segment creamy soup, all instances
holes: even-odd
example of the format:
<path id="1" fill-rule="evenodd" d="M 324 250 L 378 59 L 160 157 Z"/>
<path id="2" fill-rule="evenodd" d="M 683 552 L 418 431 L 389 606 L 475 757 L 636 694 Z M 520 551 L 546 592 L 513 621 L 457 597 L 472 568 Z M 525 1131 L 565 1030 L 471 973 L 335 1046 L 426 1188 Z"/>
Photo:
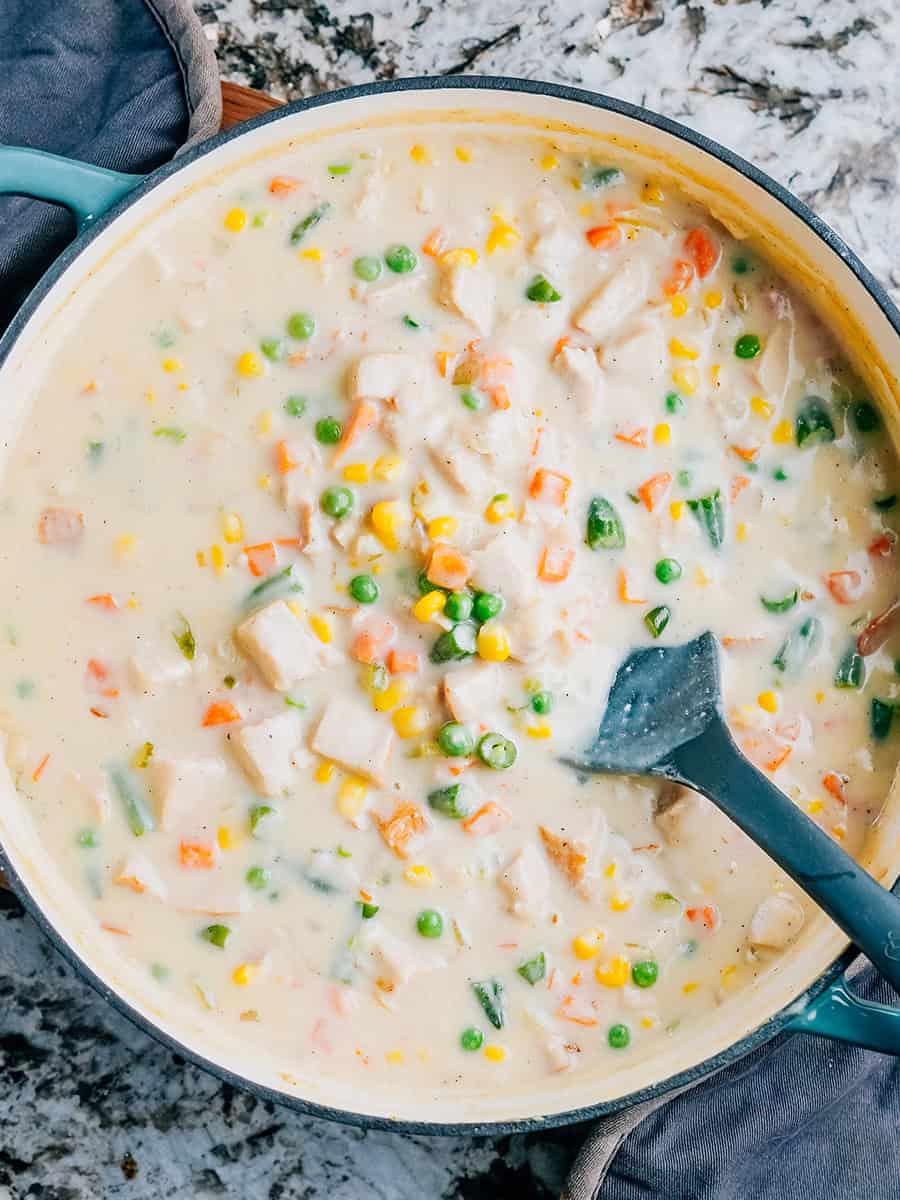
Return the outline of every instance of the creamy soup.
<path id="1" fill-rule="evenodd" d="M 109 944 L 144 972 L 156 1005 L 185 1005 L 300 1078 L 309 1073 L 370 1087 L 385 1079 L 485 1095 L 570 1071 L 606 1076 L 680 1038 L 773 970 L 812 914 L 802 894 L 704 799 L 673 787 L 632 779 L 580 779 L 559 760 L 588 743 L 619 660 L 634 646 L 681 642 L 708 628 L 721 640 L 728 721 L 741 748 L 819 825 L 855 854 L 883 804 L 897 755 L 889 736 L 898 679 L 874 617 L 893 599 L 897 465 L 880 416 L 831 335 L 777 271 L 670 186 L 579 144 L 447 127 L 349 133 L 237 170 L 154 222 L 124 268 L 112 260 L 94 306 L 51 364 L 5 472 L 0 513 L 0 691 L 8 762 L 40 833 L 48 866 L 63 872 Z"/>

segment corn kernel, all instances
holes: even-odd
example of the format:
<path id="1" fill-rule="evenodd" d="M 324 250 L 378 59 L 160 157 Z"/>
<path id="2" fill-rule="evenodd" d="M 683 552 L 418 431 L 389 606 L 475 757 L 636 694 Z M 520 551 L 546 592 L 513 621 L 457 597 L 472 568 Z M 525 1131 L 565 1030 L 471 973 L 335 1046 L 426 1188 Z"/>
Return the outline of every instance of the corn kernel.
<path id="1" fill-rule="evenodd" d="M 594 211 L 593 205 L 589 203 L 585 203 L 578 206 L 578 214 L 585 219 L 593 217 Z"/>
<path id="2" fill-rule="evenodd" d="M 670 510 L 670 514 L 673 520 L 679 520 L 682 518 L 684 509 L 684 501 L 680 500 L 676 501 L 672 501 L 669 506 Z"/>
<path id="3" fill-rule="evenodd" d="M 124 534 L 116 538 L 114 544 L 114 551 L 117 557 L 121 558 L 125 558 L 132 554 L 136 546 L 136 538 L 130 534 Z"/>
<path id="4" fill-rule="evenodd" d="M 670 443 L 671 439 L 671 426 L 667 423 L 663 422 L 656 425 L 653 436 L 654 443 L 661 445 L 666 445 Z"/>
<path id="5" fill-rule="evenodd" d="M 774 713 L 778 711 L 779 704 L 777 694 L 772 690 L 761 692 L 757 698 L 757 702 L 760 708 L 769 713 Z"/>
<path id="6" fill-rule="evenodd" d="M 598 954 L 605 939 L 605 934 L 603 930 L 592 928 L 574 938 L 572 945 L 573 952 L 578 959 L 585 961 L 595 958 Z"/>
<path id="7" fill-rule="evenodd" d="M 792 429 L 789 421 L 781 420 L 775 427 L 772 434 L 772 439 L 773 443 L 780 444 L 790 443 L 792 436 Z"/>
<path id="8" fill-rule="evenodd" d="M 611 878 L 615 876 L 617 869 L 617 864 L 614 860 L 607 865 L 604 873 L 607 878 Z"/>
<path id="9" fill-rule="evenodd" d="M 460 265 L 472 267 L 476 265 L 478 261 L 478 253 L 473 247 L 461 247 L 452 249 L 440 255 L 438 262 L 443 266 L 455 266 Z"/>
<path id="10" fill-rule="evenodd" d="M 694 571 L 694 580 L 697 585 L 703 587 L 707 586 L 712 582 L 712 578 L 702 566 L 697 566 Z"/>
<path id="11" fill-rule="evenodd" d="M 824 802 L 820 799 L 814 799 L 807 804 L 807 811 L 810 815 L 814 815 L 822 811 L 824 807 Z"/>
<path id="12" fill-rule="evenodd" d="M 678 339 L 673 337 L 669 342 L 668 347 L 670 354 L 676 357 L 682 357 L 694 362 L 699 356 L 699 351 L 685 344 Z"/>
<path id="13" fill-rule="evenodd" d="M 538 740 L 544 740 L 552 737 L 552 726 L 545 720 L 541 720 L 527 726 L 526 731 L 527 735 L 533 739 Z"/>
<path id="14" fill-rule="evenodd" d="M 240 208 L 236 207 L 229 210 L 226 214 L 223 222 L 224 226 L 228 231 L 236 233 L 244 229 L 247 219 L 246 212 Z"/>
<path id="15" fill-rule="evenodd" d="M 735 532 L 735 537 L 738 542 L 746 542 L 748 535 L 748 527 L 746 523 L 741 522 L 736 525 Z"/>
<path id="16" fill-rule="evenodd" d="M 339 815 L 348 820 L 352 820 L 359 816 L 365 805 L 368 789 L 365 781 L 357 777 L 349 777 L 342 782 L 338 791 L 336 799 L 336 805 Z"/>
<path id="17" fill-rule="evenodd" d="M 720 386 L 719 380 L 721 369 L 721 364 L 713 364 L 710 368 L 710 379 L 713 386 L 717 388 Z"/>
<path id="18" fill-rule="evenodd" d="M 617 956 L 606 962 L 597 965 L 595 969 L 595 977 L 598 983 L 609 988 L 617 988 L 625 986 L 628 981 L 630 972 L 630 965 L 625 958 Z"/>
<path id="19" fill-rule="evenodd" d="M 306 610 L 296 599 L 291 599 L 286 601 L 287 606 L 292 613 L 298 620 L 302 620 L 306 615 Z"/>
<path id="20" fill-rule="evenodd" d="M 842 824 L 836 824 L 831 829 L 832 836 L 837 840 L 842 840 L 846 834 L 846 826 Z"/>
<path id="21" fill-rule="evenodd" d="M 385 1061 L 393 1065 L 401 1065 L 404 1061 L 404 1055 L 402 1050 L 398 1049 L 389 1050 L 385 1055 Z"/>
<path id="22" fill-rule="evenodd" d="M 396 550 L 400 547 L 399 532 L 405 525 L 404 514 L 398 501 L 382 501 L 375 504 L 371 511 L 370 518 L 373 529 L 386 548 L 390 550 Z"/>
<path id="23" fill-rule="evenodd" d="M 510 248 L 520 240 L 520 235 L 514 227 L 501 219 L 495 217 L 493 226 L 486 240 L 486 254 L 491 255 L 499 249 Z"/>
<path id="24" fill-rule="evenodd" d="M 392 717 L 394 729 L 402 739 L 408 739 L 422 734 L 428 725 L 428 715 L 425 710 L 413 705 L 400 707 L 395 710 Z"/>
<path id="25" fill-rule="evenodd" d="M 343 472 L 343 476 L 346 481 L 359 484 L 365 484 L 369 482 L 371 470 L 368 464 L 360 462 L 345 465 Z"/>
<path id="26" fill-rule="evenodd" d="M 646 1015 L 641 1018 L 640 1023 L 643 1028 L 648 1029 L 652 1029 L 656 1027 L 657 1023 L 657 1019 L 649 1015 Z"/>
<path id="27" fill-rule="evenodd" d="M 140 607 L 140 601 L 133 595 L 128 598 L 126 602 L 126 607 L 130 610 L 137 611 Z"/>
<path id="28" fill-rule="evenodd" d="M 633 902 L 632 897 L 621 893 L 616 893 L 609 899 L 609 906 L 612 911 L 619 912 L 624 912 L 629 910 Z"/>
<path id="29" fill-rule="evenodd" d="M 427 533 L 430 540 L 435 541 L 452 539 L 458 528 L 459 524 L 457 518 L 450 516 L 443 516 L 432 519 L 427 526 Z"/>
<path id="30" fill-rule="evenodd" d="M 433 882 L 433 873 L 429 867 L 421 864 L 409 866 L 404 872 L 404 876 L 405 880 L 414 886 L 427 886 Z"/>
<path id="31" fill-rule="evenodd" d="M 273 416 L 272 409 L 261 410 L 256 419 L 256 431 L 259 436 L 264 436 L 271 432 Z"/>
<path id="32" fill-rule="evenodd" d="M 503 662 L 509 657 L 510 651 L 508 636 L 504 627 L 495 621 L 489 621 L 480 628 L 477 637 L 477 650 L 480 657 L 486 661 L 495 662 Z"/>
<path id="33" fill-rule="evenodd" d="M 301 251 L 300 250 L 299 257 L 306 260 L 317 262 L 321 262 L 323 257 L 321 249 L 311 247 Z"/>
<path id="34" fill-rule="evenodd" d="M 183 369 L 183 363 L 178 358 L 170 357 L 162 360 L 162 369 L 167 373 L 175 373 Z"/>
<path id="35" fill-rule="evenodd" d="M 727 988 L 733 985 L 737 971 L 737 966 L 734 964 L 730 964 L 720 970 L 720 981 L 722 986 Z"/>
<path id="36" fill-rule="evenodd" d="M 189 390 L 189 384 L 185 382 L 180 382 L 177 386 L 177 391 L 185 391 Z"/>
<path id="37" fill-rule="evenodd" d="M 271 489 L 271 475 L 263 473 L 257 478 L 257 484 L 262 490 L 267 491 Z"/>
<path id="38" fill-rule="evenodd" d="M 823 704 L 825 697 L 825 693 L 821 691 L 817 691 L 815 694 L 815 700 L 817 704 Z"/>
<path id="39" fill-rule="evenodd" d="M 504 1047 L 498 1044 L 491 1043 L 485 1046 L 483 1052 L 485 1057 L 490 1061 L 497 1063 L 503 1062 L 506 1056 L 506 1051 Z"/>
<path id="40" fill-rule="evenodd" d="M 674 384 L 688 396 L 694 395 L 699 385 L 699 375 L 696 368 L 692 366 L 680 367 L 673 370 L 671 377 Z"/>
<path id="41" fill-rule="evenodd" d="M 332 641 L 333 633 L 331 625 L 329 621 L 321 615 L 314 614 L 309 617 L 309 624 L 316 637 L 324 644 L 328 644 Z"/>
<path id="42" fill-rule="evenodd" d="M 199 567 L 206 567 L 206 553 L 202 550 L 197 550 L 195 553 L 196 562 Z"/>
<path id="43" fill-rule="evenodd" d="M 683 985 L 682 991 L 686 995 L 696 991 L 699 985 L 694 980 Z"/>
<path id="44" fill-rule="evenodd" d="M 775 410 L 773 405 L 762 398 L 761 396 L 756 395 L 751 397 L 750 404 L 751 410 L 758 416 L 765 420 L 769 420 L 773 415 Z"/>
<path id="45" fill-rule="evenodd" d="M 717 309 L 722 303 L 722 296 L 720 292 L 712 290 L 707 292 L 704 298 L 704 304 L 708 309 Z"/>
<path id="46" fill-rule="evenodd" d="M 401 456 L 394 454 L 388 454 L 378 457 L 372 469 L 372 474 L 377 480 L 386 482 L 395 479 L 402 471 L 405 464 Z"/>
<path id="47" fill-rule="evenodd" d="M 243 523 L 240 517 L 235 513 L 231 512 L 226 514 L 223 519 L 223 537 L 226 542 L 232 544 L 241 543 L 244 538 L 244 532 Z"/>
<path id="48" fill-rule="evenodd" d="M 237 373 L 242 376 L 247 378 L 260 376 L 263 372 L 263 366 L 258 356 L 253 351 L 246 351 L 239 356 L 235 364 Z"/>
<path id="49" fill-rule="evenodd" d="M 149 405 L 155 404 L 156 400 L 156 392 L 152 389 L 148 389 L 144 394 L 144 398 L 145 402 Z"/>
<path id="50" fill-rule="evenodd" d="M 442 612 L 446 602 L 446 593 L 435 589 L 421 597 L 413 607 L 412 612 L 414 617 L 422 623 L 429 623 L 437 613 Z"/>
<path id="51" fill-rule="evenodd" d="M 218 828 L 217 833 L 217 840 L 219 847 L 223 850 L 228 850 L 233 849 L 236 845 L 238 840 L 234 831 L 231 827 L 223 825 Z"/>
<path id="52" fill-rule="evenodd" d="M 314 776 L 315 781 L 323 784 L 329 782 L 334 775 L 335 771 L 334 764 L 324 759 L 317 767 Z"/>
<path id="53" fill-rule="evenodd" d="M 409 689 L 405 680 L 399 678 L 392 681 L 386 688 L 373 694 L 373 707 L 380 712 L 387 712 L 399 705 L 406 696 Z"/>
<path id="54" fill-rule="evenodd" d="M 515 518 L 515 509 L 507 495 L 501 495 L 494 498 L 485 509 L 484 516 L 489 523 L 498 524 Z"/>
<path id="55" fill-rule="evenodd" d="M 465 163 L 471 162 L 472 157 L 472 153 L 469 148 L 462 146 L 457 146 L 455 149 L 455 155 L 458 160 Z"/>
<path id="56" fill-rule="evenodd" d="M 659 206 L 663 204 L 665 199 L 664 193 L 658 186 L 648 183 L 643 186 L 642 196 L 644 203 L 653 206 Z"/>
<path id="57" fill-rule="evenodd" d="M 243 963 L 236 967 L 232 975 L 232 979 L 235 984 L 239 986 L 246 986 L 251 983 L 257 974 L 259 969 L 257 964 L 249 963 Z"/>
<path id="58" fill-rule="evenodd" d="M 542 158 L 540 162 L 540 166 L 542 170 L 547 171 L 556 169 L 559 165 L 559 159 L 553 153 L 547 153 Z"/>
<path id="59" fill-rule="evenodd" d="M 688 312 L 689 306 L 687 299 L 683 295 L 679 294 L 672 298 L 670 304 L 672 316 L 676 318 L 681 318 Z"/>
<path id="60" fill-rule="evenodd" d="M 227 566 L 223 549 L 220 544 L 214 544 L 210 550 L 210 559 L 216 574 L 221 575 L 225 570 Z"/>
<path id="61" fill-rule="evenodd" d="M 410 150 L 410 158 L 419 165 L 430 165 L 432 160 L 429 152 L 426 147 L 420 144 L 414 144 Z"/>

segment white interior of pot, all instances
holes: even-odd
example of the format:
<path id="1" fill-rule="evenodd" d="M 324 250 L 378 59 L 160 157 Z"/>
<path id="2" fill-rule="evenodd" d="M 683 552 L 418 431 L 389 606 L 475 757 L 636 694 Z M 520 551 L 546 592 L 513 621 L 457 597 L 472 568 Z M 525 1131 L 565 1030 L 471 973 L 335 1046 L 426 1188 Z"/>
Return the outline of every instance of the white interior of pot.
<path id="1" fill-rule="evenodd" d="M 308 137 L 321 137 L 338 128 L 444 120 L 472 120 L 510 128 L 510 123 L 559 136 L 588 132 L 645 162 L 650 157 L 659 176 L 671 175 L 733 229 L 745 231 L 792 277 L 805 280 L 812 302 L 847 344 L 858 368 L 880 399 L 898 443 L 900 436 L 897 378 L 900 374 L 900 340 L 871 295 L 836 254 L 770 194 L 712 156 L 638 121 L 576 102 L 530 94 L 457 88 L 369 96 L 296 114 L 248 132 L 171 177 L 104 231 L 63 275 L 29 321 L 0 374 L 5 446 L 9 446 L 55 345 L 75 328 L 96 289 L 134 253 L 142 230 L 152 230 L 187 191 L 218 187 L 222 176 L 254 157 L 280 153 Z M 357 1113 L 433 1122 L 505 1121 L 528 1117 L 546 1118 L 576 1108 L 621 1097 L 673 1075 L 728 1048 L 806 990 L 845 946 L 844 938 L 824 916 L 809 923 L 798 943 L 754 986 L 742 992 L 662 1048 L 607 1077 L 575 1072 L 540 1081 L 531 1092 L 478 1096 L 464 1091 L 415 1089 L 387 1078 L 366 1092 L 281 1063 L 247 1055 L 236 1033 L 211 1026 L 207 1016 L 158 992 L 148 995 L 146 974 L 120 959 L 86 907 L 44 863 L 39 837 L 5 770 L 1 780 L 0 839 L 14 866 L 57 931 L 86 964 L 142 1016 L 196 1053 L 235 1073 L 286 1094 Z M 864 849 L 867 868 L 886 885 L 894 882 L 900 862 L 900 818 L 896 783 Z"/>

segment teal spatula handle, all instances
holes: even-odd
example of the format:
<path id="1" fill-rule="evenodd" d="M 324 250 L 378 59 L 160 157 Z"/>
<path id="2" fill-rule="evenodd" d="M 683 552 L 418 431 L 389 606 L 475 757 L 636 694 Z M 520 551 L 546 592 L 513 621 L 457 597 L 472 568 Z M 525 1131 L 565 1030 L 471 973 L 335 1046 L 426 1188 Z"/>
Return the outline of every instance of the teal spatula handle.
<path id="1" fill-rule="evenodd" d="M 675 750 L 667 773 L 708 797 L 742 829 L 833 919 L 890 983 L 900 993 L 900 899 L 879 884 L 778 789 L 769 779 L 746 759 L 735 744 L 722 717 L 715 718 L 700 736 Z"/>
<path id="2" fill-rule="evenodd" d="M 0 194 L 16 194 L 59 203 L 70 209 L 75 217 L 80 233 L 100 215 L 110 208 L 142 181 L 142 176 L 113 171 L 76 160 L 29 148 L 0 145 Z"/>

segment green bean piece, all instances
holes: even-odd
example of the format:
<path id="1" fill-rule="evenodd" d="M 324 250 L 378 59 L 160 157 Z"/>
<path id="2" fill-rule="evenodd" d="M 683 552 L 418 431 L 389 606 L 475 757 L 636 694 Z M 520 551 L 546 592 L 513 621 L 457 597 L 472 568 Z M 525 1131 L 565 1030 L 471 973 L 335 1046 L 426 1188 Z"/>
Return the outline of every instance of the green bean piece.
<path id="1" fill-rule="evenodd" d="M 644 623 L 649 632 L 654 639 L 658 638 L 665 629 L 669 622 L 671 617 L 671 612 L 667 605 L 662 605 L 654 608 L 644 615 Z"/>
<path id="2" fill-rule="evenodd" d="M 162 426 L 156 428 L 153 433 L 153 437 L 164 439 L 172 442 L 175 444 L 180 444 L 186 439 L 187 435 L 186 431 L 176 426 Z"/>
<path id="3" fill-rule="evenodd" d="M 705 497 L 687 501 L 688 507 L 695 515 L 707 535 L 711 545 L 716 549 L 720 547 L 724 539 L 724 511 L 720 495 L 719 488 Z"/>
<path id="4" fill-rule="evenodd" d="M 94 849 L 99 847 L 101 843 L 97 830 L 90 828 L 83 828 L 78 833 L 76 839 L 77 845 L 84 849 Z"/>
<path id="5" fill-rule="evenodd" d="M 821 641 L 822 631 L 821 621 L 814 617 L 808 617 L 787 637 L 773 660 L 773 666 L 784 673 L 797 673 L 808 663 L 815 653 Z"/>
<path id="6" fill-rule="evenodd" d="M 245 603 L 245 607 L 252 607 L 264 598 L 268 600 L 271 596 L 281 594 L 290 595 L 299 593 L 303 591 L 302 584 L 295 578 L 293 565 L 290 565 L 282 570 L 268 577 L 252 588 L 248 594 Z"/>
<path id="7" fill-rule="evenodd" d="M 494 978 L 482 981 L 473 981 L 471 985 L 473 993 L 491 1024 L 498 1030 L 502 1029 L 505 1023 L 504 988 L 503 983 Z"/>
<path id="8" fill-rule="evenodd" d="M 329 211 L 331 207 L 330 202 L 323 202 L 314 208 L 300 221 L 292 229 L 290 235 L 290 244 L 295 247 L 302 242 L 308 232 L 318 225 L 321 220 Z"/>
<path id="9" fill-rule="evenodd" d="M 124 809 L 126 820 L 134 836 L 139 837 L 154 830 L 155 822 L 151 811 L 140 789 L 126 768 L 119 766 L 107 767 L 111 781 Z"/>
<path id="10" fill-rule="evenodd" d="M 551 303 L 560 301 L 562 297 L 559 291 L 542 275 L 536 275 L 526 291 L 527 300 L 538 303 Z"/>
<path id="11" fill-rule="evenodd" d="M 450 630 L 442 633 L 432 647 L 430 654 L 431 661 L 435 663 L 442 663 L 452 661 L 460 661 L 473 655 L 476 649 L 476 627 L 470 622 L 460 622 Z"/>
<path id="12" fill-rule="evenodd" d="M 875 741 L 885 741 L 890 734 L 894 712 L 894 706 L 888 701 L 873 697 L 870 708 L 870 723 L 871 735 Z"/>
<path id="13" fill-rule="evenodd" d="M 180 629 L 173 633 L 173 637 L 178 647 L 185 659 L 192 661 L 195 656 L 196 646 L 195 639 L 190 624 L 184 616 L 179 613 Z"/>
<path id="14" fill-rule="evenodd" d="M 479 393 L 468 388 L 464 388 L 460 394 L 460 399 L 463 405 L 471 411 L 479 411 L 485 406 L 485 398 Z"/>
<path id="15" fill-rule="evenodd" d="M 835 672 L 833 682 L 835 687 L 846 690 L 858 690 L 864 685 L 866 674 L 865 659 L 857 652 L 856 643 L 852 643 L 838 663 Z"/>
<path id="16" fill-rule="evenodd" d="M 581 178 L 582 185 L 592 190 L 603 190 L 617 185 L 625 181 L 625 174 L 620 168 L 610 165 L 603 165 L 587 164 L 582 171 Z"/>
<path id="17" fill-rule="evenodd" d="M 672 391 L 667 394 L 665 398 L 665 408 L 668 413 L 674 415 L 683 410 L 685 406 L 684 400 L 679 393 Z"/>
<path id="18" fill-rule="evenodd" d="M 544 952 L 540 951 L 530 958 L 522 962 L 516 969 L 517 974 L 533 987 L 546 976 L 546 960 Z"/>
<path id="19" fill-rule="evenodd" d="M 517 756 L 517 748 L 514 742 L 497 732 L 489 732 L 484 734 L 478 742 L 477 747 L 478 756 L 485 765 L 495 770 L 504 770 L 509 768 L 515 763 Z"/>
<path id="20" fill-rule="evenodd" d="M 825 401 L 817 395 L 810 395 L 805 398 L 795 418 L 795 439 L 798 447 L 811 446 L 835 441 L 835 429 Z"/>
<path id="21" fill-rule="evenodd" d="M 201 934 L 202 938 L 214 946 L 220 949 L 224 949 L 231 931 L 229 927 L 223 924 L 211 924 L 204 929 Z"/>
<path id="22" fill-rule="evenodd" d="M 463 784 L 455 783 L 429 792 L 427 799 L 430 808 L 444 816 L 454 819 L 461 819 L 467 815 L 467 808 L 460 802 L 463 795 Z"/>
<path id="23" fill-rule="evenodd" d="M 586 544 L 592 549 L 618 550 L 624 547 L 626 542 L 624 525 L 618 512 L 612 503 L 603 497 L 595 496 L 589 504 L 586 527 Z"/>
<path id="24" fill-rule="evenodd" d="M 438 732 L 436 740 L 442 752 L 449 757 L 465 757 L 471 755 L 475 748 L 475 737 L 466 725 L 452 721 L 444 724 Z"/>
<path id="25" fill-rule="evenodd" d="M 765 597 L 760 597 L 761 604 L 768 612 L 775 613 L 785 613 L 795 607 L 799 599 L 799 590 L 795 588 L 792 592 L 788 593 L 783 597 L 779 599 L 769 599 Z"/>
<path id="26" fill-rule="evenodd" d="M 261 804 L 251 807 L 249 814 L 249 821 L 250 831 L 252 836 L 258 836 L 262 834 L 267 818 L 271 817 L 275 812 L 274 808 L 267 804 Z"/>

